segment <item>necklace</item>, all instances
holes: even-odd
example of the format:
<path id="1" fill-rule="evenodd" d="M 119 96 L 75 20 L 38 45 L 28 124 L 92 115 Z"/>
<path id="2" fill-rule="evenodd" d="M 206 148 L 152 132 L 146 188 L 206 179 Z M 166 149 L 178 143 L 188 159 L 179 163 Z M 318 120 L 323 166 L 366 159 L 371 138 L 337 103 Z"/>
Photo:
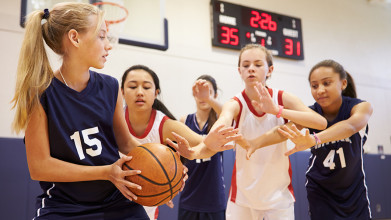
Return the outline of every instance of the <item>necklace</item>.
<path id="1" fill-rule="evenodd" d="M 62 74 L 61 69 L 60 67 L 59 71 L 62 78 L 65 84 L 65 85 L 69 87 L 65 79 Z"/>

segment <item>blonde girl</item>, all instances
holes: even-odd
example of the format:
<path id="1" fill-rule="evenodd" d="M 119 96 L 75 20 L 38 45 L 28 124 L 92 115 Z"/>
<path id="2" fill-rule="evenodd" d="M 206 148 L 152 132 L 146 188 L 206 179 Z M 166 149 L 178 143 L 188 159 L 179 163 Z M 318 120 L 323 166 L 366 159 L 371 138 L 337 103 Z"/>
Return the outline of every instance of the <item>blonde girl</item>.
<path id="1" fill-rule="evenodd" d="M 116 79 L 90 70 L 90 66 L 97 69 L 103 68 L 109 53 L 112 47 L 107 38 L 107 31 L 102 12 L 94 5 L 79 3 L 63 3 L 55 5 L 51 10 L 46 9 L 32 12 L 27 19 L 26 28 L 18 65 L 15 95 L 13 100 L 16 110 L 13 128 L 16 132 L 25 131 L 25 140 L 27 160 L 31 178 L 39 182 L 43 192 L 37 197 L 35 219 L 148 219 L 143 207 L 131 201 L 137 198 L 128 188 L 135 188 L 141 190 L 140 186 L 125 180 L 125 176 L 139 174 L 140 170 L 125 171 L 121 169 L 123 163 L 129 161 L 131 157 L 120 157 L 118 152 L 125 154 L 139 143 L 130 136 L 123 119 L 122 96 Z M 51 69 L 45 48 L 45 44 L 63 58 L 62 66 L 56 70 Z"/>

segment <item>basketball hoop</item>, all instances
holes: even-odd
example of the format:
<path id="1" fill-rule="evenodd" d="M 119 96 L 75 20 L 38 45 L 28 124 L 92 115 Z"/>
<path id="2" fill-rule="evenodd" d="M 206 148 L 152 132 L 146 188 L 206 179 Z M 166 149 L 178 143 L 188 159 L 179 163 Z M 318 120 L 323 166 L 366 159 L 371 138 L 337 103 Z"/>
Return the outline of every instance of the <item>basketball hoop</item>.
<path id="1" fill-rule="evenodd" d="M 112 2 L 96 2 L 92 5 L 98 6 L 101 10 L 105 12 L 105 22 L 107 27 L 108 37 L 111 43 L 116 44 L 117 44 L 119 40 L 119 35 L 121 31 L 122 33 L 122 26 L 118 25 L 126 20 L 129 14 L 127 9 L 123 6 L 119 4 Z"/>

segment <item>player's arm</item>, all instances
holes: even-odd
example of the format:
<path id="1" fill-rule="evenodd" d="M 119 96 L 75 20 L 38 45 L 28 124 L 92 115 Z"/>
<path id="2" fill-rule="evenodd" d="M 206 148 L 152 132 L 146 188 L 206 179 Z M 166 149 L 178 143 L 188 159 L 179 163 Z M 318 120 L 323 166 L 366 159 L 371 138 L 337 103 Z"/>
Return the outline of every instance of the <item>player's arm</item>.
<path id="1" fill-rule="evenodd" d="M 209 100 L 208 98 L 207 102 L 212 108 L 216 113 L 219 116 L 220 115 L 222 111 L 222 107 L 223 107 L 221 103 L 214 97 L 213 96 L 209 96 Z"/>
<path id="2" fill-rule="evenodd" d="M 192 160 L 198 158 L 198 159 L 210 157 L 216 153 L 209 150 L 209 149 L 200 145 L 203 141 L 203 137 L 191 130 L 189 127 L 182 123 L 174 120 L 169 119 L 164 123 L 163 130 L 163 140 L 166 140 L 167 143 L 172 146 L 173 142 L 168 141 L 170 140 L 174 140 L 178 141 L 178 137 L 181 137 L 181 142 L 185 143 L 185 140 L 188 145 L 188 149 L 186 151 L 178 149 L 183 157 Z M 174 146 L 176 150 L 177 148 Z"/>
<path id="3" fill-rule="evenodd" d="M 219 116 L 222 110 L 222 105 L 210 92 L 210 85 L 206 80 L 202 80 L 200 79 L 195 82 L 192 88 L 193 92 L 193 96 L 203 101 L 208 103 Z"/>
<path id="4" fill-rule="evenodd" d="M 33 110 L 25 132 L 25 140 L 27 161 L 31 178 L 31 179 L 39 181 L 56 182 L 77 182 L 82 181 L 105 180 L 111 181 L 129 201 L 137 198 L 128 188 L 140 188 L 140 186 L 125 180 L 124 176 L 134 175 L 140 173 L 140 170 L 124 171 L 122 169 L 122 164 L 132 159 L 129 157 L 123 157 L 112 164 L 100 166 L 88 166 L 80 165 L 60 160 L 51 156 L 50 151 L 48 129 L 47 123 L 48 123 L 46 114 L 41 104 L 37 104 Z"/>
<path id="5" fill-rule="evenodd" d="M 211 130 L 221 126 L 223 125 L 226 127 L 228 127 L 232 125 L 232 123 L 239 113 L 240 107 L 237 101 L 231 99 L 223 105 L 221 113 L 219 116 L 219 117 L 212 127 Z"/>
<path id="6" fill-rule="evenodd" d="M 127 126 L 124 115 L 123 106 L 122 107 L 123 100 L 121 91 L 119 89 L 118 96 L 116 106 L 113 118 L 113 128 L 116 140 L 119 150 L 122 154 L 127 155 L 130 150 L 134 147 L 135 147 L 141 144 L 130 134 L 130 133 Z"/>
<path id="7" fill-rule="evenodd" d="M 78 181 L 101 180 L 109 180 L 110 166 L 87 166 L 79 165 L 63 161 L 52 157 L 50 153 L 47 119 L 46 114 L 41 104 L 38 104 L 33 110 L 25 132 L 25 140 L 27 161 L 31 179 L 40 181 L 57 182 L 73 182 Z"/>
<path id="8" fill-rule="evenodd" d="M 278 131 L 284 126 L 287 128 L 294 129 L 291 127 L 295 124 L 295 128 L 302 129 L 303 127 L 307 127 L 314 128 L 318 130 L 324 130 L 327 126 L 327 120 L 319 114 L 303 104 L 301 100 L 297 97 L 289 93 L 284 92 L 282 96 L 283 101 L 285 108 L 281 112 L 281 117 L 290 120 L 286 125 L 278 126 L 275 127 L 261 135 L 257 138 L 249 141 L 247 146 L 245 147 L 247 150 L 247 158 L 249 159 L 252 154 L 258 149 L 282 142 L 286 140 L 287 136 Z M 278 112 L 276 108 L 272 114 L 277 114 Z"/>
<path id="9" fill-rule="evenodd" d="M 186 116 L 182 116 L 179 121 L 183 123 L 185 123 L 186 119 L 187 116 L 185 115 Z"/>
<path id="10" fill-rule="evenodd" d="M 219 118 L 215 123 L 208 134 L 202 142 L 197 142 L 201 140 L 190 135 L 183 129 L 180 130 L 174 129 L 170 132 L 173 138 L 168 139 L 176 140 L 178 144 L 176 144 L 169 140 L 167 140 L 168 143 L 179 151 L 181 155 L 189 159 L 197 159 L 208 158 L 214 155 L 216 152 L 225 150 L 230 149 L 234 146 L 230 145 L 224 145 L 227 143 L 234 140 L 241 138 L 241 135 L 237 135 L 237 131 L 230 126 L 232 122 L 233 114 L 228 113 L 234 109 L 235 105 L 235 101 L 231 102 L 230 100 L 225 106 L 227 113 L 223 114 L 224 110 L 223 106 L 223 111 Z M 194 146 L 194 147 L 190 149 L 189 146 Z M 229 123 L 229 117 L 232 117 Z M 197 144 L 195 147 L 193 144 Z M 195 134 L 192 130 L 191 132 Z"/>
<path id="11" fill-rule="evenodd" d="M 303 104 L 301 100 L 297 97 L 289 93 L 285 92 L 282 95 L 282 100 L 284 105 L 284 109 L 275 104 L 270 95 L 267 88 L 260 83 L 252 88 L 258 95 L 257 100 L 252 100 L 252 103 L 258 112 L 263 112 L 276 115 L 281 114 L 280 116 L 288 120 L 292 121 L 305 127 L 313 128 L 319 130 L 324 130 L 327 126 L 327 120 Z"/>
<path id="12" fill-rule="evenodd" d="M 183 137 L 173 132 L 172 133 L 175 138 L 175 140 L 178 144 L 175 143 L 171 140 L 167 138 L 166 142 L 180 153 L 184 157 L 191 160 L 195 159 L 199 159 L 208 158 L 212 156 L 219 151 L 222 151 L 232 149 L 234 146 L 226 143 L 242 138 L 241 134 L 237 134 L 238 130 L 231 127 L 224 128 L 224 126 L 220 126 L 215 129 L 210 131 L 209 133 L 203 141 L 203 142 L 192 148 L 187 140 Z M 218 150 L 212 150 L 209 148 L 216 149 Z"/>
<path id="13" fill-rule="evenodd" d="M 307 149 L 317 144 L 326 143 L 328 142 L 335 141 L 347 138 L 358 132 L 363 129 L 367 125 L 368 121 L 372 114 L 373 110 L 372 105 L 368 102 L 363 102 L 354 106 L 351 111 L 351 116 L 347 119 L 339 122 L 320 132 L 316 135 L 318 138 L 318 143 L 314 135 L 308 133 L 308 128 L 304 135 L 295 128 L 284 127 L 279 130 L 281 134 L 290 139 L 294 144 L 295 142 L 295 147 L 286 153 L 288 155 Z"/>
<path id="14" fill-rule="evenodd" d="M 351 111 L 351 116 L 346 120 L 341 121 L 337 123 L 325 130 L 321 132 L 317 135 L 322 142 L 323 143 L 342 139 L 347 138 L 358 132 L 366 126 L 373 112 L 373 108 L 369 102 L 361 102 L 353 107 Z"/>
<path id="15" fill-rule="evenodd" d="M 292 122 L 288 122 L 288 123 L 282 126 L 277 126 L 264 133 L 260 136 L 252 140 L 250 140 L 241 145 L 243 147 L 247 150 L 247 159 L 250 159 L 251 155 L 258 149 L 279 143 L 287 140 L 286 136 L 280 133 L 279 129 L 282 127 L 290 128 L 296 125 Z M 300 128 L 298 129 L 302 129 L 303 128 L 299 125 L 295 126 Z"/>
<path id="16" fill-rule="evenodd" d="M 222 145 L 214 144 L 214 137 L 220 133 L 218 132 L 227 132 L 227 134 L 233 135 L 231 141 L 236 141 L 236 143 L 243 145 L 244 140 L 241 134 L 237 134 L 238 129 L 233 129 L 232 125 L 235 118 L 237 118 L 240 110 L 239 104 L 235 99 L 231 99 L 223 105 L 222 110 L 217 120 L 212 127 L 211 131 L 205 139 L 204 143 L 211 151 L 216 152 L 222 151 L 233 148 L 233 145 Z"/>
<path id="17" fill-rule="evenodd" d="M 174 132 L 183 137 L 187 140 L 191 148 L 197 145 L 203 141 L 203 137 L 191 130 L 188 126 L 181 122 L 175 120 L 169 119 L 167 120 L 166 120 L 163 126 L 163 140 L 169 139 L 174 140 L 175 140 L 175 136 L 171 133 Z"/>
<path id="18" fill-rule="evenodd" d="M 324 130 L 327 126 L 327 120 L 322 116 L 311 109 L 305 105 L 299 98 L 292 94 L 284 92 L 282 96 L 283 102 L 285 107 L 281 113 L 281 117 L 282 117 L 302 126 L 312 128 L 319 130 Z"/>

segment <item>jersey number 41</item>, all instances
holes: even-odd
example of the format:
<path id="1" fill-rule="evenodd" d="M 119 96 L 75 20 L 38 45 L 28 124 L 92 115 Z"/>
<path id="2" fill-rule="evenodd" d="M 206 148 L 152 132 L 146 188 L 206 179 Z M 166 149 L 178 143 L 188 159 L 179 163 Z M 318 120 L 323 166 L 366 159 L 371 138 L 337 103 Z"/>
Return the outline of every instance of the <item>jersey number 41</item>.
<path id="1" fill-rule="evenodd" d="M 335 164 L 334 159 L 336 152 L 339 155 L 340 162 L 341 164 L 341 168 L 347 167 L 346 166 L 346 164 L 344 155 L 343 148 L 339 148 L 337 151 L 335 150 L 331 150 L 323 162 L 324 167 L 329 167 L 331 171 L 332 170 L 335 168 Z"/>

